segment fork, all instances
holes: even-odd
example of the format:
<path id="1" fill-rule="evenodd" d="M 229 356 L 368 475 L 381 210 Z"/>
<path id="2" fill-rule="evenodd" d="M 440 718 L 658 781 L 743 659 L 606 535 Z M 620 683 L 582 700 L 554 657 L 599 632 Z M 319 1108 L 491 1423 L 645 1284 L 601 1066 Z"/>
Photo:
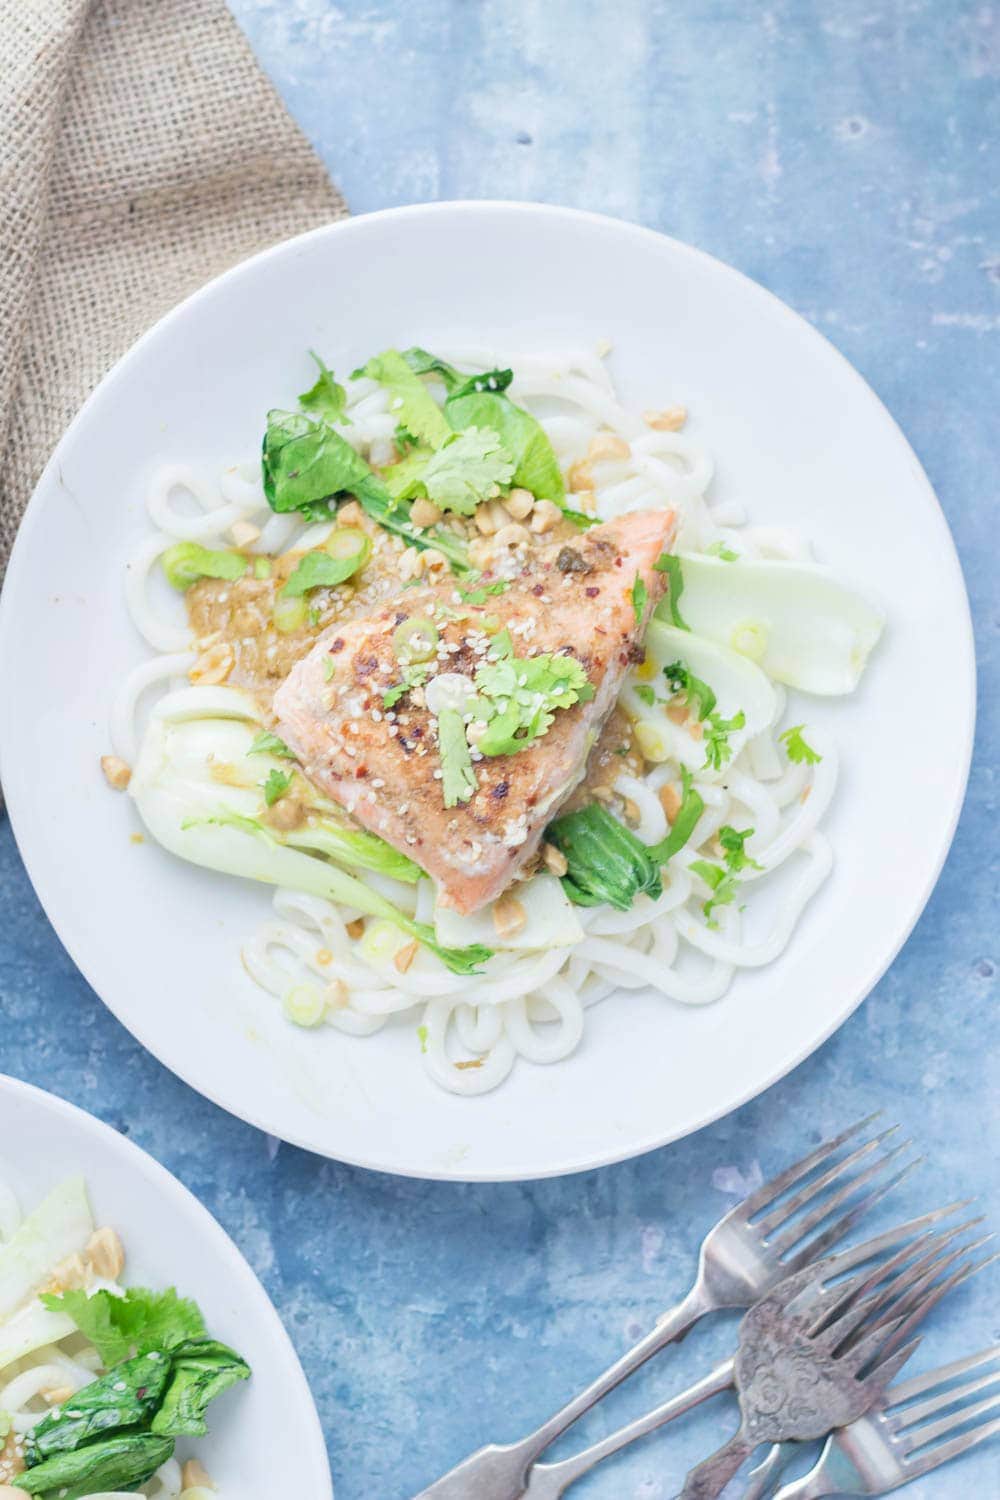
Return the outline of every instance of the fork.
<path id="1" fill-rule="evenodd" d="M 946 1231 L 927 1233 L 929 1227 L 952 1212 L 957 1205 L 950 1205 L 885 1232 L 871 1240 L 831 1257 L 813 1270 L 813 1286 L 819 1273 L 829 1281 L 903 1247 L 893 1260 L 897 1270 L 905 1266 L 905 1281 L 896 1282 L 897 1302 L 890 1308 L 883 1307 L 876 1319 L 884 1326 L 891 1322 L 897 1327 L 887 1330 L 886 1356 L 896 1350 L 919 1320 L 952 1288 L 976 1268 L 964 1267 L 939 1280 L 959 1256 L 976 1248 L 975 1244 L 945 1255 L 948 1246 L 955 1238 L 980 1221 L 973 1220 Z M 554 1464 L 536 1463 L 529 1472 L 524 1500 L 557 1500 L 573 1482 L 609 1456 L 735 1384 L 735 1360 L 729 1359 L 684 1391 L 581 1452 Z M 871 1272 L 862 1272 L 852 1284 L 858 1287 L 871 1282 Z M 772 1294 L 780 1299 L 785 1283 L 780 1283 Z M 842 1301 L 848 1289 L 842 1285 L 839 1289 Z"/>
<path id="2" fill-rule="evenodd" d="M 780 1488 L 774 1500 L 820 1500 L 833 1495 L 881 1495 L 922 1476 L 1000 1432 L 1000 1414 L 989 1420 L 991 1412 L 1000 1412 L 1000 1344 L 897 1385 L 883 1392 L 873 1409 L 847 1426 L 831 1434 L 817 1462 L 806 1475 Z M 957 1378 L 995 1362 L 998 1368 L 958 1386 L 951 1385 Z M 968 1399 L 994 1385 L 992 1394 L 975 1402 Z M 926 1421 L 940 1412 L 946 1413 L 935 1421 Z"/>
<path id="3" fill-rule="evenodd" d="M 862 1416 L 876 1402 L 920 1341 L 904 1342 L 930 1305 L 974 1268 L 963 1267 L 939 1284 L 937 1278 L 985 1240 L 943 1254 L 940 1243 L 928 1249 L 928 1240 L 954 1239 L 954 1232 L 944 1237 L 926 1236 L 869 1272 L 863 1271 L 845 1283 L 839 1280 L 844 1255 L 834 1256 L 787 1279 L 753 1306 L 741 1322 L 734 1371 L 742 1418 L 738 1430 L 723 1446 L 689 1472 L 678 1500 L 716 1500 L 741 1465 L 762 1442 L 811 1441 Z"/>
<path id="4" fill-rule="evenodd" d="M 881 1182 L 887 1167 L 909 1147 L 909 1141 L 880 1156 L 874 1155 L 897 1127 L 884 1130 L 836 1161 L 840 1148 L 867 1129 L 879 1116 L 874 1113 L 827 1141 L 736 1205 L 711 1229 L 702 1243 L 696 1280 L 686 1296 L 611 1367 L 527 1437 L 510 1445 L 486 1445 L 417 1495 L 414 1500 L 518 1500 L 524 1493 L 529 1469 L 542 1452 L 575 1421 L 662 1348 L 683 1337 L 706 1314 L 726 1308 L 747 1308 L 788 1274 L 823 1256 L 918 1163 L 913 1162 Z M 805 1184 L 783 1201 L 777 1201 L 799 1183 Z M 824 1228 L 820 1227 L 842 1208 L 846 1211 Z M 859 1201 L 847 1207 L 861 1189 L 868 1189 Z"/>

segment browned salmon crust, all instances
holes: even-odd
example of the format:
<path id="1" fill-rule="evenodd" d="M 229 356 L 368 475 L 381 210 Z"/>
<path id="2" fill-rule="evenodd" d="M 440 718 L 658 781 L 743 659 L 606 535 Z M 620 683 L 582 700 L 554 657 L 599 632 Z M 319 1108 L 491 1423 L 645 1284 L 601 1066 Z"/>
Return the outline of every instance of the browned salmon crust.
<path id="1" fill-rule="evenodd" d="M 539 551 L 504 591 L 478 604 L 464 602 L 453 577 L 433 586 L 409 589 L 371 614 L 331 628 L 289 675 L 273 700 L 279 730 L 312 781 L 364 825 L 416 861 L 438 884 L 440 902 L 466 914 L 496 898 L 537 850 L 547 823 L 584 776 L 588 756 L 615 701 L 626 669 L 642 657 L 641 642 L 648 616 L 663 594 L 666 576 L 653 567 L 673 538 L 675 523 L 671 512 L 636 512 L 581 534 L 578 540 Z M 474 759 L 478 790 L 466 804 L 444 807 L 434 716 L 428 712 L 421 687 L 406 693 L 388 710 L 382 695 L 401 678 L 392 635 L 401 623 L 415 618 L 433 618 L 439 632 L 435 670 L 473 676 L 489 649 L 491 632 L 507 627 L 519 658 L 547 653 L 572 655 L 582 664 L 595 691 L 591 701 L 557 711 L 548 731 L 519 753 Z M 641 619 L 637 619 L 634 594 L 637 577 L 647 590 Z"/>

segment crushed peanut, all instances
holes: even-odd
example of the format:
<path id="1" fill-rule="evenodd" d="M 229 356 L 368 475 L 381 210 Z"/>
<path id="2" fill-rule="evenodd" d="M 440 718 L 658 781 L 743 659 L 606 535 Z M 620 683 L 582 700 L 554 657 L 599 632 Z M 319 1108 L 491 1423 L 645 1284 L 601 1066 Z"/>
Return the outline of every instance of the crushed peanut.
<path id="1" fill-rule="evenodd" d="M 321 947 L 315 954 L 315 960 L 318 965 L 324 967 L 329 965 L 333 960 L 333 953 L 325 947 Z"/>
<path id="2" fill-rule="evenodd" d="M 131 777 L 131 769 L 125 761 L 115 755 L 106 755 L 101 757 L 100 763 L 102 771 L 109 786 L 116 790 L 123 790 L 128 787 Z"/>
<path id="3" fill-rule="evenodd" d="M 447 560 L 443 554 L 433 548 L 426 548 L 423 553 L 423 569 L 426 574 L 439 573 L 448 567 Z"/>
<path id="4" fill-rule="evenodd" d="M 181 1482 L 183 1490 L 201 1487 L 216 1491 L 217 1487 L 201 1463 L 196 1459 L 189 1459 L 184 1464 L 181 1471 Z"/>
<path id="5" fill-rule="evenodd" d="M 347 1009 L 351 995 L 345 981 L 339 978 L 332 981 L 325 987 L 324 994 L 328 1009 L 337 1010 Z"/>
<path id="6" fill-rule="evenodd" d="M 219 643 L 201 654 L 190 669 L 188 674 L 190 682 L 194 685 L 217 685 L 226 681 L 234 667 L 234 654 L 231 646 L 227 643 Z"/>
<path id="7" fill-rule="evenodd" d="M 520 545 L 530 540 L 530 534 L 525 526 L 517 522 L 512 522 L 498 529 L 495 536 L 495 541 L 498 546 L 507 547 L 512 547 Z"/>
<path id="8" fill-rule="evenodd" d="M 249 546 L 254 542 L 258 540 L 261 534 L 261 528 L 246 520 L 241 520 L 234 523 L 230 529 L 229 534 L 234 546 L 238 548 L 244 548 Z"/>
<path id="9" fill-rule="evenodd" d="M 542 851 L 543 861 L 547 869 L 554 875 L 558 877 L 565 876 L 568 870 L 568 861 L 562 851 L 550 843 L 544 843 Z"/>
<path id="10" fill-rule="evenodd" d="M 549 500 L 541 500 L 536 503 L 532 512 L 531 529 L 535 534 L 545 534 L 551 531 L 558 523 L 561 518 L 561 510 L 555 503 Z"/>
<path id="11" fill-rule="evenodd" d="M 688 413 L 685 407 L 677 405 L 659 411 L 651 410 L 643 412 L 643 419 L 650 428 L 657 431 L 678 431 L 685 425 Z"/>
<path id="12" fill-rule="evenodd" d="M 62 1405 L 73 1398 L 76 1389 L 68 1384 L 56 1387 L 44 1389 L 40 1392 L 43 1399 L 50 1405 Z"/>
<path id="13" fill-rule="evenodd" d="M 348 936 L 354 940 L 360 939 L 364 935 L 365 927 L 365 920 L 362 916 L 346 923 L 346 931 Z"/>
<path id="14" fill-rule="evenodd" d="M 511 490 L 501 503 L 508 514 L 516 520 L 524 520 L 532 511 L 536 502 L 533 495 L 528 489 L 516 487 Z"/>
<path id="15" fill-rule="evenodd" d="M 49 1279 L 41 1289 L 47 1292 L 57 1294 L 71 1290 L 78 1290 L 86 1287 L 91 1278 L 91 1272 L 79 1253 L 75 1253 L 56 1264 Z"/>
<path id="16" fill-rule="evenodd" d="M 98 1278 L 116 1281 L 123 1271 L 125 1263 L 125 1252 L 119 1236 L 113 1228 L 106 1226 L 97 1230 L 90 1238 L 84 1252 L 84 1262 Z"/>
<path id="17" fill-rule="evenodd" d="M 494 903 L 492 911 L 494 927 L 499 938 L 508 938 L 514 936 L 525 927 L 527 919 L 527 913 L 520 901 L 506 893 Z"/>
<path id="18" fill-rule="evenodd" d="M 401 973 L 406 973 L 414 961 L 419 945 L 416 940 L 397 951 L 393 960 L 395 968 Z"/>
<path id="19" fill-rule="evenodd" d="M 339 525 L 354 526 L 364 525 L 365 519 L 365 513 L 358 501 L 352 500 L 341 506 L 338 512 L 337 519 Z"/>
<path id="20" fill-rule="evenodd" d="M 424 567 L 424 553 L 413 545 L 405 549 L 399 559 L 398 576 L 405 582 L 419 576 Z"/>
<path id="21" fill-rule="evenodd" d="M 588 449 L 587 463 L 612 459 L 624 459 L 631 456 L 631 448 L 625 440 L 611 432 L 601 432 L 592 439 Z"/>
<path id="22" fill-rule="evenodd" d="M 443 512 L 430 501 L 424 498 L 418 498 L 413 501 L 410 513 L 410 518 L 414 525 L 423 528 L 437 524 L 442 518 Z"/>
<path id="23" fill-rule="evenodd" d="M 589 490 L 594 489 L 594 478 L 588 461 L 582 460 L 570 466 L 567 475 L 568 486 L 570 491 Z"/>
<path id="24" fill-rule="evenodd" d="M 681 796 L 675 784 L 667 783 L 659 789 L 659 800 L 669 823 L 673 824 L 679 812 L 682 802 Z"/>

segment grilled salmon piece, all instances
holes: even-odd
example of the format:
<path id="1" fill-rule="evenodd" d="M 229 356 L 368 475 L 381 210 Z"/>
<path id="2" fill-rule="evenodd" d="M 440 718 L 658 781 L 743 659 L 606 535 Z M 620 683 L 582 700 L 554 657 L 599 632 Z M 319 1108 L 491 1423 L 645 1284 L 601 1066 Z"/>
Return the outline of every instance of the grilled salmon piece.
<path id="1" fill-rule="evenodd" d="M 373 613 L 330 628 L 286 679 L 273 700 L 279 730 L 312 781 L 364 825 L 417 862 L 439 885 L 439 901 L 465 915 L 496 898 L 537 850 L 547 823 L 585 775 L 588 756 L 615 702 L 625 670 L 641 658 L 646 620 L 664 592 L 665 576 L 653 567 L 674 536 L 675 522 L 671 512 L 637 512 L 591 529 L 572 542 L 541 550 L 500 593 L 472 593 L 474 602 L 464 599 L 453 577 L 427 587 L 408 589 Z M 556 710 L 548 730 L 517 753 L 473 758 L 477 789 L 466 803 L 444 806 L 435 716 L 428 711 L 423 685 L 399 693 L 403 670 L 394 653 L 394 634 L 407 620 L 433 620 L 439 637 L 429 673 L 459 673 L 471 679 L 487 657 L 492 636 L 506 628 L 518 659 L 546 653 L 572 656 L 581 664 L 594 691 L 589 701 Z M 476 587 L 482 589 L 495 580 L 487 573 Z"/>

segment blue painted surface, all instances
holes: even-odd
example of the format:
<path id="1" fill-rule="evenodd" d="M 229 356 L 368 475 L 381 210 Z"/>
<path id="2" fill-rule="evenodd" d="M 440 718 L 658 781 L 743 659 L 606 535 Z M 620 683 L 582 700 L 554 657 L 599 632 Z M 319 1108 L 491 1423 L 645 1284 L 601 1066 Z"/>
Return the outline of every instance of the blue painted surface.
<path id="1" fill-rule="evenodd" d="M 636 219 L 705 248 L 756 277 L 816 323 L 863 372 L 900 420 L 935 484 L 958 541 L 975 610 L 981 679 L 979 739 L 969 798 L 949 864 L 915 935 L 869 1001 L 817 1055 L 752 1105 L 685 1143 L 603 1172 L 534 1186 L 462 1187 L 397 1181 L 329 1164 L 266 1139 L 193 1095 L 134 1044 L 74 971 L 33 898 L 5 823 L 0 830 L 2 1068 L 60 1093 L 124 1130 L 178 1174 L 217 1214 L 260 1273 L 299 1347 L 325 1422 L 340 1500 L 403 1500 L 475 1444 L 531 1426 L 607 1362 L 687 1285 L 699 1236 L 737 1194 L 841 1122 L 883 1105 L 929 1156 L 897 1200 L 900 1213 L 975 1192 L 998 1227 L 997 841 L 992 769 L 997 757 L 996 415 L 1000 349 L 1000 7 L 957 0 L 788 0 L 761 8 L 719 0 L 381 0 L 232 0 L 262 61 L 358 211 L 431 198 L 520 197 L 580 205 Z M 667 1500 L 686 1466 L 720 1439 L 733 1416 L 719 1407 L 649 1442 L 579 1486 L 580 1495 Z M 705 1327 L 591 1419 L 593 1436 L 705 1368 L 731 1343 L 732 1320 Z M 1000 1339 L 996 1271 L 958 1295 L 916 1358 L 926 1366 Z M 906 1491 L 944 1500 L 1000 1495 L 1000 1446 Z M 921 713 L 933 712 L 933 684 L 900 734 L 919 733 Z M 893 851 L 872 850 L 888 872 Z"/>

